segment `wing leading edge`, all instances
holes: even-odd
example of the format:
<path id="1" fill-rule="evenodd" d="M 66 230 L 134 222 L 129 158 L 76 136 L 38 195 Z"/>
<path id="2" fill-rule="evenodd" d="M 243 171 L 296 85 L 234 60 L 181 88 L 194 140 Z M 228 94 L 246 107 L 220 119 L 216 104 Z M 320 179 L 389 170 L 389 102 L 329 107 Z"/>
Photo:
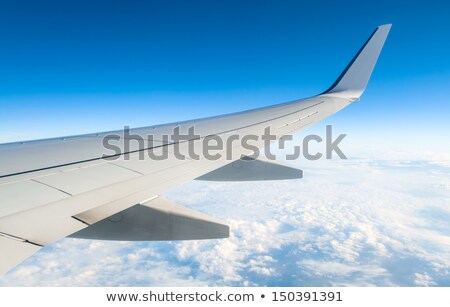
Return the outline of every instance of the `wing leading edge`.
<path id="1" fill-rule="evenodd" d="M 265 180 L 301 178 L 301 171 L 260 161 L 241 160 L 242 169 L 230 166 L 230 162 L 237 161 L 249 153 L 239 146 L 231 160 L 208 161 L 204 159 L 179 161 L 171 156 L 167 160 L 159 161 L 148 159 L 142 161 L 137 158 L 138 152 L 132 148 L 130 161 L 122 159 L 113 162 L 102 159 L 101 139 L 105 134 L 99 133 L 73 137 L 0 145 L 0 250 L 0 273 L 4 273 L 34 253 L 41 247 L 66 236 L 112 239 L 141 240 L 222 238 L 228 236 L 229 228 L 221 221 L 168 202 L 159 201 L 157 206 L 141 205 L 150 199 L 156 199 L 159 194 L 184 182 L 195 179 L 208 180 Z M 176 127 L 183 128 L 194 125 L 201 131 L 202 138 L 215 133 L 225 138 L 231 132 L 241 135 L 255 134 L 260 135 L 265 127 L 270 126 L 278 138 L 301 130 L 335 113 L 360 97 L 365 89 L 389 31 L 391 25 L 384 25 L 377 28 L 336 81 L 327 91 L 315 97 L 227 115 L 153 127 L 133 129 L 134 134 L 161 134 Z M 171 145 L 161 142 L 157 147 L 146 147 L 145 151 L 171 151 Z M 121 223 L 117 223 L 117 216 L 127 217 Z M 197 146 L 200 140 L 192 140 Z M 243 172 L 248 166 L 249 172 Z"/>

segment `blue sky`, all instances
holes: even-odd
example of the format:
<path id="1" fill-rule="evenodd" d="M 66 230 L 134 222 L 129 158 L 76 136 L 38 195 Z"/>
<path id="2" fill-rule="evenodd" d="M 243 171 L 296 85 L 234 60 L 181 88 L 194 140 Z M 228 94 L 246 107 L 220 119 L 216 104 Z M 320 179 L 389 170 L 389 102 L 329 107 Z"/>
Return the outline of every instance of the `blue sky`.
<path id="1" fill-rule="evenodd" d="M 118 129 L 125 125 L 134 127 L 233 112 L 314 95 L 328 88 L 378 24 L 393 23 L 392 30 L 362 101 L 329 119 L 324 123 L 333 123 L 356 142 L 367 140 L 387 146 L 411 146 L 410 138 L 418 139 L 417 149 L 427 147 L 439 151 L 447 150 L 450 127 L 448 120 L 449 111 L 450 43 L 446 38 L 450 32 L 448 13 L 450 5 L 442 1 L 374 1 L 370 2 L 350 1 L 187 1 L 0 1 L 0 106 L 0 142 Z"/>

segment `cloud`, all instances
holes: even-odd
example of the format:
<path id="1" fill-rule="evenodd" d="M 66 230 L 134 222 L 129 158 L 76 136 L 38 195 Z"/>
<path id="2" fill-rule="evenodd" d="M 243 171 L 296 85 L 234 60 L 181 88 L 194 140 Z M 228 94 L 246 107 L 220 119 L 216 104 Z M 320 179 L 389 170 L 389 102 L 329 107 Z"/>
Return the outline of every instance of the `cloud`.
<path id="1" fill-rule="evenodd" d="M 376 275 L 385 274 L 386 270 L 382 268 L 375 266 L 366 266 L 368 265 L 358 266 L 350 265 L 342 263 L 330 261 L 323 261 L 317 260 L 309 259 L 298 262 L 299 266 L 306 267 L 314 273 L 319 275 L 324 274 L 324 275 L 329 274 L 345 276 L 352 273 L 359 272 L 364 272 L 365 274 Z"/>
<path id="2" fill-rule="evenodd" d="M 423 286 L 450 285 L 450 243 L 449 210 L 450 190 L 442 187 L 450 186 L 450 169 L 438 161 L 354 159 L 344 161 L 298 161 L 305 173 L 302 180 L 266 182 L 230 183 L 190 182 L 165 194 L 181 205 L 221 218 L 231 226 L 231 238 L 220 240 L 174 242 L 107 242 L 64 239 L 46 248 L 0 279 L 1 285 L 33 285 L 106 286 L 129 285 L 133 286 L 258 285 L 324 286 L 345 285 Z"/>
<path id="3" fill-rule="evenodd" d="M 415 285 L 429 287 L 427 286 L 432 286 L 436 285 L 436 284 L 429 275 L 425 274 L 415 273 L 415 277 L 416 277 L 414 281 Z"/>

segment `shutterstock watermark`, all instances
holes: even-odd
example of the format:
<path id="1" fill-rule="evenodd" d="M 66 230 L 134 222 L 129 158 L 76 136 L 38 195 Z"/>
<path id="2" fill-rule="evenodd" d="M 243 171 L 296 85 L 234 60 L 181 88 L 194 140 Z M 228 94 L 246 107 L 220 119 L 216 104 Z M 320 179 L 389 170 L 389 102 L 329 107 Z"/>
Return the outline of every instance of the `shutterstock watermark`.
<path id="1" fill-rule="evenodd" d="M 102 141 L 103 146 L 107 151 L 102 158 L 109 160 L 117 160 L 123 156 L 125 160 L 129 160 L 132 155 L 137 155 L 140 160 L 149 158 L 153 160 L 164 160 L 172 156 L 180 160 L 197 160 L 201 159 L 214 160 L 224 159 L 233 160 L 236 155 L 245 152 L 245 156 L 255 159 L 262 155 L 269 160 L 276 160 L 277 156 L 271 150 L 271 145 L 277 143 L 279 149 L 286 149 L 286 142 L 293 140 L 293 135 L 280 136 L 273 132 L 271 127 L 266 127 L 262 135 L 248 134 L 242 135 L 237 132 L 234 134 L 222 133 L 203 136 L 196 133 L 194 126 L 188 127 L 185 133 L 181 133 L 179 125 L 169 134 L 150 134 L 144 135 L 130 132 L 129 126 L 125 126 L 122 134 L 110 134 L 105 136 Z M 302 157 L 308 160 L 332 159 L 333 153 L 341 159 L 348 159 L 339 146 L 347 134 L 340 134 L 333 139 L 332 125 L 326 125 L 325 140 L 320 136 L 315 134 L 310 134 L 303 137 L 300 144 L 295 144 L 290 152 L 283 154 L 285 160 L 296 160 Z M 313 143 L 323 143 L 325 150 L 312 152 L 311 147 Z M 263 152 L 259 148 L 264 148 Z"/>

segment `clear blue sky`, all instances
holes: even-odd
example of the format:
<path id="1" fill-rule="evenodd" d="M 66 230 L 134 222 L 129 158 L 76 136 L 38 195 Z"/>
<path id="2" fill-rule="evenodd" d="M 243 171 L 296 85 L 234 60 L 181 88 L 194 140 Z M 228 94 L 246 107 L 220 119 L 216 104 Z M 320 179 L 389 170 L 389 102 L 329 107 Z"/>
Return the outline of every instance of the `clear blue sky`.
<path id="1" fill-rule="evenodd" d="M 380 141 L 390 137 L 392 143 L 415 137 L 421 139 L 424 145 L 442 149 L 442 142 L 449 144 L 450 86 L 450 4 L 438 1 L 142 1 L 1 1 L 0 6 L 0 142 L 117 129 L 127 124 L 133 127 L 233 112 L 314 95 L 328 88 L 378 24 L 393 23 L 392 30 L 362 101 L 327 120 L 359 140 L 368 135 Z"/>

